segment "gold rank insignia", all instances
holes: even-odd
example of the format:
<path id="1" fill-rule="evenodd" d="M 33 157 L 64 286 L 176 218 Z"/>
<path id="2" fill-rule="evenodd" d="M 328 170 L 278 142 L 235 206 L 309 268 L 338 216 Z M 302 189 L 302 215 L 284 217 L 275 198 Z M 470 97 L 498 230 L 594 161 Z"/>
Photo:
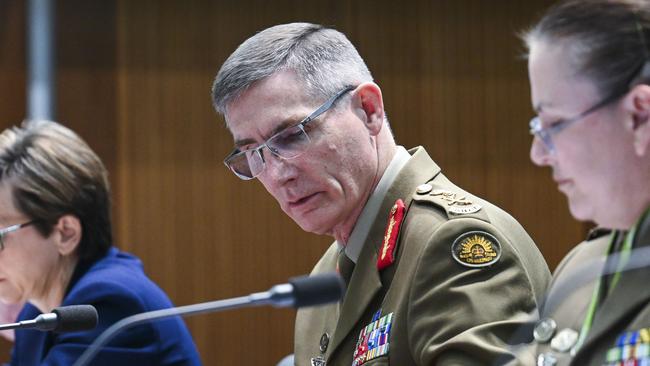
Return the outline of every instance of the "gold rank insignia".
<path id="1" fill-rule="evenodd" d="M 431 191 L 430 196 L 437 196 L 441 199 L 447 202 L 448 207 L 448 211 L 457 215 L 467 214 L 471 214 L 477 212 L 481 210 L 482 206 L 472 201 L 465 196 L 461 196 L 448 190 L 442 189 L 436 189 Z"/>
<path id="2" fill-rule="evenodd" d="M 452 245 L 452 255 L 455 260 L 462 265 L 469 267 L 476 268 L 489 266 L 497 262 L 501 255 L 501 248 L 497 239 L 492 235 L 483 231 L 471 231 L 461 235 L 456 239 Z"/>

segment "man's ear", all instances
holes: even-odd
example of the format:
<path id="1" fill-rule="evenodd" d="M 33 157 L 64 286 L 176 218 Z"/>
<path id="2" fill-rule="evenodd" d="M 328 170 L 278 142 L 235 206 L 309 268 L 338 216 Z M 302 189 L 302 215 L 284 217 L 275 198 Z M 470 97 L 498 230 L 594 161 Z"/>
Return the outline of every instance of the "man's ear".
<path id="1" fill-rule="evenodd" d="M 81 240 L 82 234 L 82 227 L 79 219 L 73 215 L 67 214 L 60 217 L 54 229 L 57 233 L 59 240 L 57 244 L 59 253 L 64 256 L 74 253 Z"/>
<path id="2" fill-rule="evenodd" d="M 375 136 L 378 135 L 382 128 L 385 116 L 384 111 L 383 100 L 381 90 L 378 85 L 372 82 L 367 82 L 358 86 L 354 92 L 357 106 L 363 113 L 365 118 L 364 122 L 371 135 Z"/>

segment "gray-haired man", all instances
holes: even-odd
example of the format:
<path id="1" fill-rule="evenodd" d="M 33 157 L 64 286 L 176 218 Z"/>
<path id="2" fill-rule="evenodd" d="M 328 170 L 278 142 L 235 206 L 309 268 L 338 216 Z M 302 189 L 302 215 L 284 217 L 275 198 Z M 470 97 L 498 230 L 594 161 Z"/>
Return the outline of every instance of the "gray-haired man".
<path id="1" fill-rule="evenodd" d="M 224 162 L 242 180 L 257 178 L 291 218 L 305 231 L 329 235 L 336 240 L 314 268 L 314 273 L 337 270 L 350 282 L 343 304 L 298 311 L 294 348 L 296 365 L 359 365 L 363 364 L 426 365 L 483 365 L 510 357 L 508 350 L 511 333 L 520 323 L 516 318 L 534 309 L 549 279 L 548 268 L 533 242 L 515 220 L 500 209 L 461 190 L 446 179 L 421 146 L 409 151 L 396 144 L 386 119 L 381 91 L 354 47 L 342 33 L 315 24 L 295 23 L 268 28 L 245 41 L 225 62 L 214 81 L 213 101 L 235 139 L 235 149 Z"/>

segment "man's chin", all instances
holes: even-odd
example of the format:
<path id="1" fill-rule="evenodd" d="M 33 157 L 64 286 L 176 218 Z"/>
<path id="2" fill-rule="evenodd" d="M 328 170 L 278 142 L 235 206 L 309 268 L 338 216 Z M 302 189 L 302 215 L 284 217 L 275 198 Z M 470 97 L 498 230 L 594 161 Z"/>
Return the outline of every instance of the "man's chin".
<path id="1" fill-rule="evenodd" d="M 301 228 L 303 231 L 319 235 L 326 235 L 330 234 L 331 231 L 326 229 L 321 226 L 323 225 L 317 225 L 312 223 L 306 224 L 307 223 L 303 224 L 298 223 L 298 224 Z"/>
<path id="2" fill-rule="evenodd" d="M 328 235 L 332 232 L 325 224 L 324 226 L 324 221 L 319 219 L 316 215 L 312 215 L 311 217 L 307 217 L 307 215 L 299 217 L 292 217 L 293 220 L 303 231 L 319 235 Z"/>

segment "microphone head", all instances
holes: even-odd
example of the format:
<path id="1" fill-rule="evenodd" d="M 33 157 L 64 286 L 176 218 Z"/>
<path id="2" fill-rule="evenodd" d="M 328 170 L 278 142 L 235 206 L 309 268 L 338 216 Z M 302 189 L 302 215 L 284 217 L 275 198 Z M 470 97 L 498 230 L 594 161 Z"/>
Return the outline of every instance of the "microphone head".
<path id="1" fill-rule="evenodd" d="M 293 306 L 297 308 L 311 306 L 321 305 L 336 302 L 342 299 L 346 291 L 346 286 L 341 276 L 336 273 L 332 272 L 310 276 L 303 276 L 291 278 L 289 282 L 293 287 L 294 302 Z"/>
<path id="2" fill-rule="evenodd" d="M 52 312 L 57 315 L 57 323 L 53 331 L 58 332 L 69 332 L 89 330 L 93 329 L 97 326 L 98 320 L 98 314 L 96 309 L 91 305 L 72 305 L 68 306 L 64 306 L 53 309 Z"/>

